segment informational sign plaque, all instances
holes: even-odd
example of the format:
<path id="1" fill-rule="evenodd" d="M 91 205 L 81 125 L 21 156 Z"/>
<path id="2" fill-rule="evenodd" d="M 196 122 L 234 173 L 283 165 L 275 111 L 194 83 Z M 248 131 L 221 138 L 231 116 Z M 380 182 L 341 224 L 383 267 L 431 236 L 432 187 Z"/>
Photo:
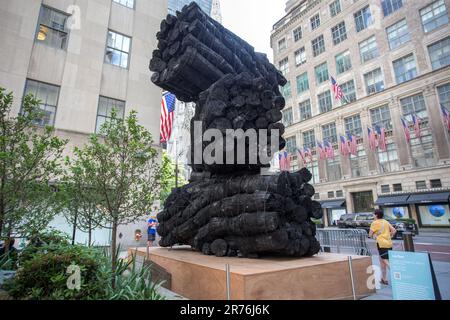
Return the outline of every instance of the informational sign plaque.
<path id="1" fill-rule="evenodd" d="M 409 252 L 397 251 L 389 251 L 390 272 L 393 296 L 393 300 L 436 300 L 441 299 L 435 278 L 431 260 L 428 253 Z"/>

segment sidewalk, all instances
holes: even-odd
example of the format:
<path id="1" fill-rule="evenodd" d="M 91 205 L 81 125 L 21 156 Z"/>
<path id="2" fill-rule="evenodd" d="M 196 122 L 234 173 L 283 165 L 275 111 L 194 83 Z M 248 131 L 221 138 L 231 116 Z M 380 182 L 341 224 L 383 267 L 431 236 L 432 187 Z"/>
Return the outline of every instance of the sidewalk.
<path id="1" fill-rule="evenodd" d="M 441 294 L 443 300 L 450 300 L 450 263 L 446 262 L 433 261 L 433 266 L 435 271 L 438 284 Z M 371 296 L 367 297 L 361 300 L 392 300 L 392 290 L 391 286 L 382 285 L 381 289 L 377 290 L 377 293 Z M 379 266 L 379 261 L 378 256 L 372 256 L 373 264 Z"/>

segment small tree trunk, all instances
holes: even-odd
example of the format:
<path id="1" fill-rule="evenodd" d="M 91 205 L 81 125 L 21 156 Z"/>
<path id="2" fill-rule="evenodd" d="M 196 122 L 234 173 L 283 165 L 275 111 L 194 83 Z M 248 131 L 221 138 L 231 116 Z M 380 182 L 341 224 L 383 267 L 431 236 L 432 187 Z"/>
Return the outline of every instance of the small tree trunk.
<path id="1" fill-rule="evenodd" d="M 72 245 L 75 245 L 76 232 L 77 226 L 78 212 L 76 212 L 74 218 L 72 234 Z"/>
<path id="2" fill-rule="evenodd" d="M 92 226 L 91 219 L 89 219 L 88 232 L 88 246 L 91 247 L 92 239 Z"/>
<path id="3" fill-rule="evenodd" d="M 117 233 L 117 229 L 118 225 L 116 220 L 114 220 L 112 226 L 112 234 L 111 249 L 111 253 L 112 277 L 112 287 L 115 288 L 116 272 L 116 253 Z"/>

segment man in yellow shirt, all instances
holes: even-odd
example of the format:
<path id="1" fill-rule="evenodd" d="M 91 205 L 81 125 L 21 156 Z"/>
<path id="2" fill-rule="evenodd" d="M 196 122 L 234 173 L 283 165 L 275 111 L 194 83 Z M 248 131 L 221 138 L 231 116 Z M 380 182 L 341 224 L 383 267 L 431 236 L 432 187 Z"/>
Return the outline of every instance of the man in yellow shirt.
<path id="1" fill-rule="evenodd" d="M 380 260 L 380 264 L 382 271 L 382 278 L 381 283 L 387 285 L 388 283 L 386 275 L 387 273 L 387 268 L 389 268 L 389 258 L 388 251 L 393 249 L 392 237 L 396 234 L 396 230 L 389 222 L 383 219 L 385 213 L 381 210 L 375 210 L 374 215 L 374 222 L 372 223 L 370 228 L 369 237 L 373 238 L 375 236 L 379 253 Z"/>

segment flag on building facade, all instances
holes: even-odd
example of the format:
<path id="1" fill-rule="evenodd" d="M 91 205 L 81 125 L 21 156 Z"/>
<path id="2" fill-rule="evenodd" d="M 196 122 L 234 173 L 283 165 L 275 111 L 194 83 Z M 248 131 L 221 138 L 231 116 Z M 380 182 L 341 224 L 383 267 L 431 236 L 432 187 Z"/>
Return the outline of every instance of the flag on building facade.
<path id="1" fill-rule="evenodd" d="M 285 170 L 288 171 L 290 171 L 291 165 L 291 156 L 292 158 L 291 154 L 286 151 L 284 153 L 286 168 Z"/>
<path id="2" fill-rule="evenodd" d="M 350 154 L 355 155 L 356 157 L 358 150 L 357 140 L 355 136 L 349 132 L 348 131 L 347 135 L 349 142 L 349 150 Z"/>
<path id="3" fill-rule="evenodd" d="M 371 150 L 375 150 L 377 146 L 376 138 L 374 130 L 372 128 L 368 127 L 368 135 L 369 147 Z"/>
<path id="4" fill-rule="evenodd" d="M 344 98 L 344 94 L 341 87 L 340 87 L 336 81 L 332 76 L 331 79 L 332 89 L 336 100 L 342 100 Z"/>
<path id="5" fill-rule="evenodd" d="M 407 143 L 410 143 L 411 139 L 410 131 L 409 128 L 409 124 L 406 119 L 401 118 L 403 119 L 401 119 L 404 132 Z"/>
<path id="6" fill-rule="evenodd" d="M 317 152 L 319 156 L 319 159 L 322 160 L 326 159 L 327 157 L 325 150 L 322 144 L 318 141 L 317 142 Z"/>
<path id="7" fill-rule="evenodd" d="M 160 125 L 160 139 L 161 143 L 167 143 L 170 139 L 172 133 L 174 118 L 176 96 L 169 92 L 164 92 L 162 98 L 161 106 Z"/>
<path id="8" fill-rule="evenodd" d="M 378 147 L 383 151 L 386 151 L 387 149 L 386 135 L 386 131 L 384 127 L 382 129 L 380 126 L 376 125 L 375 127 L 377 134 Z"/>
<path id="9" fill-rule="evenodd" d="M 415 115 L 412 115 L 413 122 L 414 126 L 415 137 L 418 138 L 422 137 L 421 136 L 421 122 L 420 118 Z"/>
<path id="10" fill-rule="evenodd" d="M 335 158 L 333 145 L 328 141 L 327 140 L 324 142 L 325 148 L 326 156 L 329 160 L 330 159 L 334 160 Z"/>
<path id="11" fill-rule="evenodd" d="M 443 116 L 444 122 L 448 131 L 450 131 L 450 113 L 447 109 L 443 104 L 441 104 L 442 118 Z"/>
<path id="12" fill-rule="evenodd" d="M 307 148 L 305 145 L 304 150 L 305 157 L 309 158 L 309 159 L 312 164 L 313 160 L 313 156 L 312 151 L 308 146 Z"/>
<path id="13" fill-rule="evenodd" d="M 340 138 L 340 142 L 339 147 L 341 155 L 346 156 L 348 156 L 350 152 L 349 151 L 349 147 L 346 139 L 341 134 Z"/>
<path id="14" fill-rule="evenodd" d="M 279 161 L 280 171 L 290 171 L 291 161 L 291 155 L 286 151 L 279 153 Z"/>
<path id="15" fill-rule="evenodd" d="M 302 160 L 303 164 L 303 166 L 306 166 L 307 162 L 306 160 L 306 156 L 304 150 L 300 149 L 296 150 L 298 151 L 299 156 L 298 160 L 299 159 L 298 163 L 299 167 L 301 166 L 300 162 L 300 158 Z"/>

